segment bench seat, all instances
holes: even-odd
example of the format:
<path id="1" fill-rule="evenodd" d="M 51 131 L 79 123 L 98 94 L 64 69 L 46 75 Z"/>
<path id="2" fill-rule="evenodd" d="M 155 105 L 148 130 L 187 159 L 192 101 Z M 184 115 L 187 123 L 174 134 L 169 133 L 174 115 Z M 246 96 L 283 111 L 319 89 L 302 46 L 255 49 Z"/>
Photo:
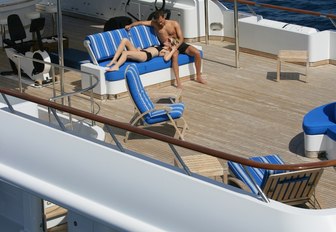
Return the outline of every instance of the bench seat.
<path id="1" fill-rule="evenodd" d="M 81 64 L 84 64 L 90 62 L 89 58 L 89 54 L 86 52 L 71 48 L 67 48 L 63 50 L 64 64 L 67 67 L 76 68 L 74 69 L 79 69 L 81 68 Z M 52 64 L 53 63 L 59 64 L 59 57 L 58 52 L 53 52 L 49 53 L 51 60 Z"/>
<path id="2" fill-rule="evenodd" d="M 128 31 L 124 29 L 119 29 L 90 35 L 85 39 L 84 44 L 90 54 L 91 62 L 87 63 L 81 65 L 81 70 L 90 73 L 99 77 L 100 82 L 93 90 L 95 96 L 102 99 L 107 98 L 116 98 L 127 91 L 124 78 L 124 73 L 128 65 L 132 63 L 135 63 L 139 71 L 140 77 L 144 86 L 148 86 L 168 82 L 170 83 L 175 77 L 171 67 L 171 60 L 166 62 L 164 61 L 163 57 L 157 57 L 145 62 L 136 62 L 128 61 L 120 67 L 118 71 L 106 72 L 106 66 L 112 59 L 122 39 L 126 38 L 130 40 L 136 48 L 144 49 L 151 46 L 159 46 L 160 43 L 152 27 L 141 25 L 133 27 Z M 194 65 L 194 57 L 191 57 L 185 54 L 179 54 L 178 60 L 180 77 L 181 78 L 194 75 L 196 72 Z M 88 74 L 82 74 L 82 88 L 88 88 L 90 85 L 90 78 Z M 201 51 L 201 56 L 203 56 L 200 45 L 196 47 Z"/>
<path id="3" fill-rule="evenodd" d="M 132 63 L 135 63 L 139 71 L 140 75 L 143 74 L 152 72 L 163 69 L 170 68 L 171 66 L 171 60 L 167 61 L 168 62 L 164 61 L 163 57 L 154 57 L 154 58 L 146 62 L 137 62 L 127 61 L 120 67 L 118 71 L 108 72 L 105 73 L 105 77 L 107 81 L 115 81 L 119 80 L 124 79 L 124 73 L 126 69 L 127 66 Z M 180 54 L 178 60 L 179 65 L 182 65 L 194 62 L 194 58 L 184 54 Z M 104 67 L 108 64 L 110 60 L 99 63 L 100 66 Z"/>
<path id="4" fill-rule="evenodd" d="M 304 132 L 305 150 L 306 156 L 313 158 L 317 157 L 320 152 L 326 152 L 328 157 L 333 159 L 336 158 L 336 122 L 335 118 L 336 108 L 336 102 L 326 104 L 315 108 L 310 111 L 304 116 L 302 126 Z"/>
<path id="5" fill-rule="evenodd" d="M 313 135 L 320 134 L 324 134 L 326 133 L 328 128 L 335 125 L 335 115 L 334 117 L 335 105 L 336 103 L 332 103 L 324 105 L 323 105 L 316 108 L 307 113 L 304 117 L 303 122 L 303 129 L 306 134 Z"/>

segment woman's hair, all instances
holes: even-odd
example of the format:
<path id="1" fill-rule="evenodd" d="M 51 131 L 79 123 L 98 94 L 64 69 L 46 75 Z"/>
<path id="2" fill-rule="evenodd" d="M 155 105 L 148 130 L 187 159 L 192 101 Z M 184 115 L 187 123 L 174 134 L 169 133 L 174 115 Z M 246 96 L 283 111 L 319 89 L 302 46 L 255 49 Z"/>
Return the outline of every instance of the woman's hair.
<path id="1" fill-rule="evenodd" d="M 176 38 L 171 37 L 171 38 L 168 39 L 168 40 L 171 44 L 173 46 L 177 45 L 179 42 L 180 41 Z"/>

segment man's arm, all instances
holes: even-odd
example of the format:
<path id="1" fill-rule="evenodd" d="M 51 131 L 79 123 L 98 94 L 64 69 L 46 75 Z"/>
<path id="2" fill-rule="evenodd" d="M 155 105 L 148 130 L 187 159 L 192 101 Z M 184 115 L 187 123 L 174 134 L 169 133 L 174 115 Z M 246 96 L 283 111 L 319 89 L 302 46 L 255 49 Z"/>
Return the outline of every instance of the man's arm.
<path id="1" fill-rule="evenodd" d="M 125 29 L 128 30 L 132 27 L 139 25 L 151 26 L 152 21 L 138 21 L 134 22 L 131 24 L 125 26 Z"/>
<path id="2" fill-rule="evenodd" d="M 178 45 L 177 43 L 177 49 L 180 45 L 181 44 L 182 44 L 184 40 L 183 34 L 179 23 L 176 21 L 174 21 L 174 25 L 176 33 L 177 38 L 179 41 Z"/>

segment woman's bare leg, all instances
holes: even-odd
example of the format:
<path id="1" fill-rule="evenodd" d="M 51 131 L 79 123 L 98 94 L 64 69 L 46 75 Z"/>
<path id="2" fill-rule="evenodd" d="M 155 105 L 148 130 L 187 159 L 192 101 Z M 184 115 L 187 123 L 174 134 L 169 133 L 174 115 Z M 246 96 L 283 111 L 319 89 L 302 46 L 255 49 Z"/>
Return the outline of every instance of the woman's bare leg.
<path id="1" fill-rule="evenodd" d="M 146 61 L 147 57 L 146 53 L 141 51 L 135 50 L 137 51 L 123 51 L 119 59 L 116 64 L 112 67 L 108 69 L 105 70 L 108 71 L 115 71 L 119 70 L 120 66 L 124 64 L 128 59 L 140 62 L 142 62 Z"/>
<path id="2" fill-rule="evenodd" d="M 123 38 L 120 43 L 115 54 L 113 58 L 107 65 L 108 66 L 112 66 L 110 65 L 116 64 L 118 59 L 123 52 L 125 48 L 129 51 L 132 51 L 137 50 L 133 45 L 127 38 Z"/>

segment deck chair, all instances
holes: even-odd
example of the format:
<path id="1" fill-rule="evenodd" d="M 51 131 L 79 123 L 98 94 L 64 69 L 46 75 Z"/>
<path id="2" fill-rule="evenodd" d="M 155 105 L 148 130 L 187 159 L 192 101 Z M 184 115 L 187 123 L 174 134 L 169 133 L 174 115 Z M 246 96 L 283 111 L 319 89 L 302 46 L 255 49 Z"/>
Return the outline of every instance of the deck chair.
<path id="1" fill-rule="evenodd" d="M 130 122 L 132 125 L 139 126 L 150 126 L 155 124 L 164 123 L 170 122 L 174 127 L 177 133 L 175 134 L 182 140 L 184 140 L 184 136 L 185 130 L 189 127 L 183 117 L 184 107 L 184 103 L 174 103 L 162 105 L 160 104 L 154 105 L 143 86 L 140 77 L 139 72 L 135 64 L 130 64 L 125 71 L 125 80 L 129 95 L 133 102 L 135 107 L 135 113 Z M 177 125 L 177 121 L 179 118 L 183 123 L 182 129 L 180 130 Z M 125 138 L 125 142 L 127 141 L 129 136 L 129 132 L 127 132 Z"/>
<path id="2" fill-rule="evenodd" d="M 230 174 L 237 178 L 250 189 L 250 191 L 256 194 L 259 193 L 256 186 L 257 184 L 267 197 L 274 200 L 291 205 L 299 205 L 308 203 L 315 208 L 321 208 L 315 196 L 315 188 L 322 174 L 323 170 L 322 168 L 287 172 L 282 170 L 268 170 L 246 166 L 245 169 L 241 164 L 229 161 L 228 164 Z M 258 162 L 274 164 L 285 164 L 278 155 L 272 155 L 252 157 L 250 159 Z"/>

